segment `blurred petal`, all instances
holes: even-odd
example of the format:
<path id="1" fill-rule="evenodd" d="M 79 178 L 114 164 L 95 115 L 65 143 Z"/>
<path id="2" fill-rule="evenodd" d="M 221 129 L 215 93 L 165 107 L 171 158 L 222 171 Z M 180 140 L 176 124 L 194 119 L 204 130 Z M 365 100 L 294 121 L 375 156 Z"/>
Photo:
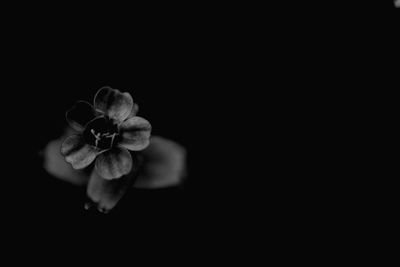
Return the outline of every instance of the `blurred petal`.
<path id="1" fill-rule="evenodd" d="M 92 146 L 85 143 L 83 138 L 80 134 L 75 134 L 65 139 L 61 146 L 61 153 L 65 158 L 66 161 L 70 163 L 74 169 L 81 169 L 87 167 L 95 159 L 99 152 L 99 151 Z"/>
<path id="2" fill-rule="evenodd" d="M 89 178 L 89 176 L 85 174 L 82 170 L 76 170 L 72 168 L 71 164 L 67 163 L 62 155 L 61 156 L 60 149 L 61 145 L 64 139 L 64 137 L 57 139 L 52 141 L 47 144 L 43 151 L 43 155 L 44 159 L 43 166 L 44 168 L 49 174 L 58 178 L 76 185 L 87 185 Z"/>
<path id="3" fill-rule="evenodd" d="M 139 110 L 139 108 L 138 104 L 134 103 L 133 106 L 132 110 L 127 119 L 129 119 L 133 117 L 135 117 Z"/>
<path id="4" fill-rule="evenodd" d="M 139 117 L 133 117 L 123 122 L 120 126 L 120 132 L 122 139 L 120 145 L 130 150 L 135 151 L 143 150 L 145 148 L 149 145 L 149 140 L 151 132 L 151 126 L 149 122 L 143 118 Z"/>
<path id="5" fill-rule="evenodd" d="M 134 184 L 134 188 L 159 188 L 178 185 L 186 175 L 186 151 L 182 146 L 170 140 L 161 137 L 153 136 L 147 149 L 146 149 L 141 152 L 144 158 L 143 160 L 143 164 L 138 177 Z"/>
<path id="6" fill-rule="evenodd" d="M 71 109 L 66 112 L 66 117 L 67 121 L 72 128 L 78 131 L 82 131 L 87 123 L 93 119 L 95 118 L 95 114 L 92 104 L 91 106 L 88 102 L 82 101 L 78 101 Z"/>
<path id="7" fill-rule="evenodd" d="M 88 184 L 87 190 L 87 194 L 91 201 L 97 205 L 98 210 L 105 212 L 107 212 L 113 208 L 123 196 L 127 190 L 127 189 L 131 187 L 133 181 L 136 177 L 139 166 L 137 158 L 133 157 L 133 167 L 128 175 L 125 175 L 118 179 L 109 180 L 103 178 L 98 174 L 96 170 L 93 170 Z"/>
<path id="8" fill-rule="evenodd" d="M 133 106 L 133 100 L 130 94 L 126 92 L 122 93 L 118 90 L 107 87 L 102 87 L 96 94 L 94 100 L 94 106 L 96 110 L 101 112 L 105 114 L 111 118 L 119 122 L 124 121 L 128 117 L 132 110 Z"/>
<path id="9" fill-rule="evenodd" d="M 105 179 L 115 179 L 127 174 L 131 171 L 132 167 L 132 158 L 130 154 L 126 149 L 122 148 L 113 148 L 99 155 L 96 161 L 95 166 L 97 173 Z"/>

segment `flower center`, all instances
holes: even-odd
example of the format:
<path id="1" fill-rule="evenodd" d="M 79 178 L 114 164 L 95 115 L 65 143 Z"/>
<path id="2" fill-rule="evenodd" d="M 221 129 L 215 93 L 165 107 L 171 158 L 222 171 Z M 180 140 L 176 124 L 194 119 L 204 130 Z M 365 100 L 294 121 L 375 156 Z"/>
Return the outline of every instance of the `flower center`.
<path id="1" fill-rule="evenodd" d="M 99 133 L 101 132 L 96 133 L 94 129 L 91 129 L 91 132 L 95 138 L 95 146 L 98 147 L 100 142 L 102 141 L 102 138 L 111 138 L 111 146 L 112 146 L 114 139 L 117 134 L 118 133 L 115 133 L 111 134 L 107 132 L 108 133 Z"/>
<path id="2" fill-rule="evenodd" d="M 98 117 L 87 124 L 83 134 L 86 142 L 91 145 L 103 150 L 104 149 L 108 149 L 112 148 L 115 143 L 117 138 L 118 138 L 119 134 L 118 126 L 111 120 L 107 118 L 103 117 Z"/>

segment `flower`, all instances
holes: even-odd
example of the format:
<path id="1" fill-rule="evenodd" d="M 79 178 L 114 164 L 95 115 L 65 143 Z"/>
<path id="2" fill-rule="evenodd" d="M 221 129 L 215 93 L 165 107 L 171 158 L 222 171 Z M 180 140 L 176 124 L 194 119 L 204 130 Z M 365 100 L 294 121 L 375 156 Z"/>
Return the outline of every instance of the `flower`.
<path id="1" fill-rule="evenodd" d="M 107 213 L 113 209 L 130 188 L 145 189 L 155 189 L 175 186 L 179 185 L 186 176 L 186 149 L 173 141 L 157 136 L 150 137 L 151 125 L 144 119 L 136 116 L 139 107 L 132 100 L 130 95 L 108 87 L 103 87 L 96 94 L 93 106 L 86 102 L 80 101 L 66 113 L 66 117 L 70 127 L 66 127 L 63 136 L 49 142 L 42 150 L 44 169 L 52 176 L 77 186 L 85 186 L 89 202 L 85 203 L 85 208 L 96 207 L 99 211 Z M 123 149 L 127 149 L 135 152 L 123 153 Z M 95 161 L 94 166 L 90 164 Z"/>
<path id="2" fill-rule="evenodd" d="M 96 174 L 107 180 L 117 179 L 131 172 L 137 166 L 133 166 L 133 160 L 130 151 L 139 151 L 144 149 L 149 145 L 150 141 L 151 125 L 146 119 L 136 116 L 139 107 L 133 102 L 131 95 L 127 92 L 123 93 L 118 90 L 107 87 L 103 87 L 95 94 L 93 106 L 87 102 L 83 101 L 78 101 L 66 114 L 66 118 L 70 126 L 78 132 L 70 136 L 65 139 L 61 146 L 61 153 L 65 159 L 74 169 L 78 170 L 83 169 L 95 161 L 95 168 Z"/>

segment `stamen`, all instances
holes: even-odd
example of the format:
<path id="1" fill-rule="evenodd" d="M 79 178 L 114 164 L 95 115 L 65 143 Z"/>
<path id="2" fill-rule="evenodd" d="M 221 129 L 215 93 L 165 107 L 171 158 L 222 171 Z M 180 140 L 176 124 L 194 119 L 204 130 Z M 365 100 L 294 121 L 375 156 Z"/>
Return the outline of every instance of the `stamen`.
<path id="1" fill-rule="evenodd" d="M 106 138 L 112 138 L 111 141 L 111 147 L 113 145 L 114 139 L 117 134 L 118 133 L 114 133 L 110 135 L 111 134 L 107 133 L 102 135 Z"/>
<path id="2" fill-rule="evenodd" d="M 97 148 L 98 144 L 98 141 L 101 140 L 101 136 L 100 138 L 101 134 L 100 133 L 96 134 L 94 130 L 95 129 L 91 129 L 91 133 L 93 134 L 96 139 L 95 141 L 95 145 Z"/>

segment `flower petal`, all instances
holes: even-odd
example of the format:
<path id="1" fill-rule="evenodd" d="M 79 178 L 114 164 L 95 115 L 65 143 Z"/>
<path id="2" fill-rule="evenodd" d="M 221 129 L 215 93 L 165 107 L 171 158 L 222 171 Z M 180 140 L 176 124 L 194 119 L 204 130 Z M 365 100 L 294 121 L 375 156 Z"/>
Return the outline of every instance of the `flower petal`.
<path id="1" fill-rule="evenodd" d="M 83 101 L 78 101 L 73 107 L 66 112 L 66 119 L 70 126 L 74 129 L 78 131 L 82 131 L 83 130 L 85 125 L 90 121 L 95 118 L 95 114 L 93 106 L 87 102 Z"/>
<path id="2" fill-rule="evenodd" d="M 130 94 L 126 92 L 122 93 L 118 90 L 107 87 L 102 87 L 96 94 L 94 100 L 94 104 L 95 110 L 103 113 L 109 117 L 119 122 L 123 121 L 128 117 L 132 110 L 133 106 L 133 100 Z"/>
<path id="3" fill-rule="evenodd" d="M 127 119 L 131 119 L 129 118 L 135 117 L 139 110 L 139 105 L 135 103 L 134 102 L 132 110 Z"/>
<path id="4" fill-rule="evenodd" d="M 61 137 L 57 139 L 50 141 L 45 147 L 42 152 L 43 158 L 43 168 L 51 175 L 67 182 L 71 183 L 75 185 L 86 185 L 90 177 L 81 170 L 76 170 L 72 168 L 71 164 L 67 163 L 62 155 L 61 156 L 60 149 L 61 145 L 65 138 L 66 137 Z"/>
<path id="5" fill-rule="evenodd" d="M 100 176 L 96 170 L 93 170 L 88 184 L 87 190 L 87 194 L 90 200 L 95 203 L 99 211 L 107 212 L 113 208 L 123 196 L 127 190 L 127 189 L 131 187 L 132 183 L 136 177 L 139 168 L 139 164 L 137 159 L 134 155 L 133 160 L 133 166 L 134 166 L 129 174 L 125 175 L 118 179 L 114 179 L 110 180 L 104 178 Z"/>
<path id="6" fill-rule="evenodd" d="M 145 148 L 149 145 L 149 140 L 151 132 L 151 126 L 149 122 L 143 118 L 139 117 L 133 117 L 123 122 L 120 126 L 120 132 L 122 139 L 120 145 L 130 150 L 135 151 L 143 150 Z"/>
<path id="7" fill-rule="evenodd" d="M 95 166 L 96 170 L 100 176 L 106 179 L 114 179 L 119 178 L 123 175 L 125 175 L 131 171 L 132 167 L 132 158 L 129 152 L 125 149 L 116 147 L 109 150 L 99 155 L 96 161 Z"/>
<path id="8" fill-rule="evenodd" d="M 143 156 L 143 164 L 139 174 L 134 184 L 134 188 L 159 188 L 178 185 L 183 180 L 186 175 L 186 150 L 180 145 L 170 140 L 161 137 L 153 136 L 147 149 L 143 150 L 141 153 Z"/>
<path id="9" fill-rule="evenodd" d="M 61 153 L 65 158 L 66 161 L 71 164 L 74 169 L 81 169 L 87 167 L 95 159 L 99 152 L 96 148 L 85 143 L 83 138 L 80 134 L 75 134 L 65 139 L 61 146 Z"/>

